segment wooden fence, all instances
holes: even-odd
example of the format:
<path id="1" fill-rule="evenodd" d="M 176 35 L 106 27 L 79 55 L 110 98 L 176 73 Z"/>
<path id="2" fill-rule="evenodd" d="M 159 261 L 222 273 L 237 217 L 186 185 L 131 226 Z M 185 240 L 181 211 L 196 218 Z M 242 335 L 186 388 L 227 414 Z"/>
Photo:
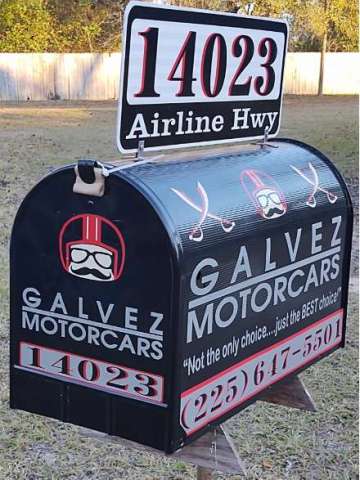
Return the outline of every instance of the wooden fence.
<path id="1" fill-rule="evenodd" d="M 94 54 L 90 53 L 78 54 L 60 54 L 44 53 L 34 54 L 0 53 L 0 101 L 52 100 L 106 100 L 118 98 L 120 63 L 121 53 L 108 54 Z M 324 79 L 324 94 L 359 94 L 359 53 L 353 53 L 327 53 L 325 58 Z M 285 93 L 292 94 L 306 95 L 317 94 L 318 90 L 320 63 L 320 53 L 288 53 L 285 71 Z"/>

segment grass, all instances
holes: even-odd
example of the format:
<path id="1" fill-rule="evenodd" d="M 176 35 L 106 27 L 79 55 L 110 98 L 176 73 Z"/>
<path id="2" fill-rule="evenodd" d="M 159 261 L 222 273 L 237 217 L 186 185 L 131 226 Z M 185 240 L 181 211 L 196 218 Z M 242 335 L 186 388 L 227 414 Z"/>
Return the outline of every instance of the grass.
<path id="1" fill-rule="evenodd" d="M 8 403 L 8 245 L 11 225 L 19 204 L 26 193 L 48 169 L 84 157 L 113 160 L 118 158 L 113 139 L 115 129 L 116 103 L 80 103 L 73 104 L 52 103 L 40 104 L 0 105 L 0 182 L 1 196 L 0 221 L 0 480 L 106 480 L 129 479 L 158 480 L 162 479 L 183 480 L 194 479 L 196 475 L 194 468 L 182 462 L 141 453 L 120 446 L 82 437 L 77 427 L 18 411 L 10 411 Z M 249 473 L 248 480 L 354 480 L 358 478 L 358 438 L 357 434 L 358 410 L 358 330 L 358 308 L 355 287 L 351 294 L 346 348 L 327 358 L 319 364 L 307 370 L 302 376 L 318 407 L 318 413 L 310 414 L 258 402 L 228 421 L 227 426 Z M 280 135 L 299 139 L 314 145 L 331 157 L 350 183 L 355 195 L 357 186 L 357 99 L 353 97 L 287 97 L 284 103 L 283 127 Z M 219 474 L 216 479 L 230 478 Z"/>

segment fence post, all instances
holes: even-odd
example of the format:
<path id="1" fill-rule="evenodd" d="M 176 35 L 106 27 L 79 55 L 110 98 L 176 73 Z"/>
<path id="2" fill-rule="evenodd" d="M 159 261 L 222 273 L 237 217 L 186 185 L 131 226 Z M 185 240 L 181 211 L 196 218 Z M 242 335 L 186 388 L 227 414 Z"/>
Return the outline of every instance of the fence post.
<path id="1" fill-rule="evenodd" d="M 320 59 L 320 71 L 319 78 L 318 95 L 323 95 L 324 89 L 324 70 L 326 53 L 327 43 L 327 32 L 326 30 L 323 37 L 322 46 L 322 47 Z"/>

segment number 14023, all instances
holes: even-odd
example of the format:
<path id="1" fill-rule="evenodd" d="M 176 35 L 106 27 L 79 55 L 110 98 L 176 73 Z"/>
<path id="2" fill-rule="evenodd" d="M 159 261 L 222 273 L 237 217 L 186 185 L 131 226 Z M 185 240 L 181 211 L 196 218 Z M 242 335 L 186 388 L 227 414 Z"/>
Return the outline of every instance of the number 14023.
<path id="1" fill-rule="evenodd" d="M 117 395 L 131 397 L 139 400 L 162 404 L 164 387 L 163 377 L 155 374 L 138 370 L 67 352 L 25 342 L 21 342 L 20 347 L 18 368 L 33 372 L 42 375 L 56 378 L 66 382 L 81 384 L 88 387 L 106 391 Z"/>
<path id="2" fill-rule="evenodd" d="M 279 98 L 285 49 L 285 33 L 279 32 L 197 24 L 184 24 L 172 22 L 138 19 L 132 23 L 129 60 L 127 100 L 130 104 L 149 103 L 180 103 L 233 100 L 274 99 Z"/>

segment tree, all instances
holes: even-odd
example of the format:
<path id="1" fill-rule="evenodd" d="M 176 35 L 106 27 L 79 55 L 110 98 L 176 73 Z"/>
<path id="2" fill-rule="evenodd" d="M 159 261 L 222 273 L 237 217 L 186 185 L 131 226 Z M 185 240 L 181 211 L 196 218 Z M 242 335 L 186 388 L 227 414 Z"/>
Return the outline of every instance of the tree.
<path id="1" fill-rule="evenodd" d="M 282 17 L 287 17 L 290 21 L 290 42 L 289 47 L 290 51 L 322 51 L 325 37 L 328 51 L 357 51 L 358 39 L 358 8 L 356 0 L 258 0 L 255 4 L 254 15 Z"/>
<path id="2" fill-rule="evenodd" d="M 325 55 L 327 51 L 356 51 L 358 43 L 358 7 L 354 0 L 304 0 L 300 2 L 296 1 L 286 2 L 293 19 L 293 30 L 291 33 L 291 48 L 295 50 L 321 51 L 321 56 L 320 63 L 319 94 L 323 94 L 323 86 Z"/>
<path id="3" fill-rule="evenodd" d="M 118 0 L 48 0 L 48 9 L 51 14 L 56 27 L 57 34 L 56 41 L 55 50 L 66 52 L 108 51 L 119 50 L 120 46 L 121 22 L 121 5 L 125 3 Z"/>
<path id="4" fill-rule="evenodd" d="M 237 11 L 236 7 L 237 3 L 235 0 L 173 0 L 171 3 L 174 5 L 185 7 L 200 8 L 209 10 L 224 11 L 228 12 L 231 11 Z"/>
<path id="5" fill-rule="evenodd" d="M 0 0 L 0 51 L 11 52 L 30 52 L 47 51 L 54 33 L 52 27 L 52 19 L 50 13 L 48 12 L 46 3 L 42 0 L 29 0 L 25 1 L 19 0 Z"/>
<path id="6" fill-rule="evenodd" d="M 122 11 L 127 2 L 123 0 L 0 0 L 0 51 L 7 52 L 39 52 L 43 51 L 58 52 L 95 52 L 119 50 L 120 46 Z"/>
<path id="7" fill-rule="evenodd" d="M 91 51 L 98 52 L 119 50 L 122 26 L 123 11 L 129 0 L 0 0 L 0 51 L 19 52 L 47 51 L 60 52 L 82 52 Z M 288 18 L 291 26 L 289 51 L 346 51 L 357 50 L 358 38 L 358 9 L 356 0 L 253 0 L 254 6 L 253 15 Z M 174 5 L 230 12 L 245 12 L 250 0 L 167 0 Z"/>

